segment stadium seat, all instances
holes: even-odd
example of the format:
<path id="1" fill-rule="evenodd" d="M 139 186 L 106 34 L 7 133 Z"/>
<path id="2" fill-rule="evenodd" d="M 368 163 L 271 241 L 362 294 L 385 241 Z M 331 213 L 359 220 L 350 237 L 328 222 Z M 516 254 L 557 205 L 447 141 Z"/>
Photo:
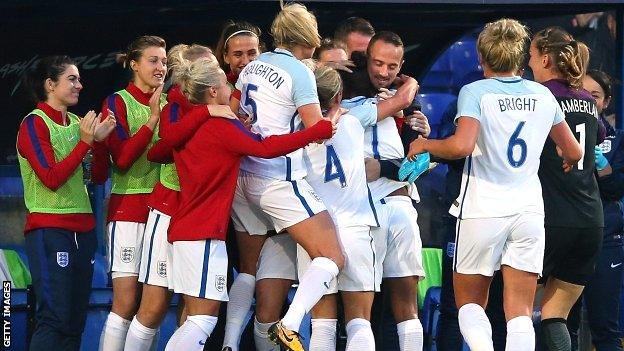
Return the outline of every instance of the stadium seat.
<path id="1" fill-rule="evenodd" d="M 95 256 L 94 269 L 92 281 L 92 288 L 105 288 L 109 286 L 108 263 L 106 257 L 98 252 L 96 252 Z"/>
<path id="2" fill-rule="evenodd" d="M 481 77 L 483 70 L 479 62 L 476 45 L 476 41 L 472 40 L 466 40 L 462 41 L 459 41 L 452 45 L 449 50 L 450 61 L 450 65 L 452 73 L 452 84 L 457 92 L 466 82 L 465 77 L 470 74 L 474 75 L 475 74 L 481 72 Z"/>
<path id="3" fill-rule="evenodd" d="M 421 80 L 422 91 L 429 92 L 449 92 L 453 89 L 452 73 L 449 53 L 448 49 L 438 57 L 425 76 Z"/>
<path id="4" fill-rule="evenodd" d="M 436 351 L 436 342 L 435 338 L 437 334 L 437 326 L 440 313 L 440 309 L 441 287 L 432 287 L 427 290 L 425 297 L 421 315 L 421 322 L 423 326 L 424 338 L 424 348 L 431 351 Z"/>
<path id="5" fill-rule="evenodd" d="M 435 138 L 438 134 L 438 129 L 442 121 L 442 117 L 448 105 L 452 102 L 456 100 L 456 96 L 451 94 L 443 93 L 432 93 L 428 94 L 418 94 L 418 99 L 422 106 L 422 111 L 427 117 L 431 126 L 432 130 L 430 138 Z"/>

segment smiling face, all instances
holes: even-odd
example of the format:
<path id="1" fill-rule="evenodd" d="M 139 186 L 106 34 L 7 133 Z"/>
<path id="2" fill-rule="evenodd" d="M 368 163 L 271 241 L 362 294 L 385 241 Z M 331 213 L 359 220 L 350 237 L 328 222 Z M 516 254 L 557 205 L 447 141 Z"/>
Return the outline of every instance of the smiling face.
<path id="1" fill-rule="evenodd" d="M 223 56 L 224 62 L 229 65 L 231 71 L 237 76 L 248 63 L 256 59 L 260 52 L 259 47 L 259 41 L 257 36 L 241 34 L 233 37 L 228 40 L 227 43 L 226 51 Z"/>
<path id="2" fill-rule="evenodd" d="M 154 89 L 163 84 L 165 78 L 167 67 L 167 59 L 165 49 L 161 47 L 151 46 L 143 50 L 141 57 L 136 61 L 131 61 L 130 64 L 131 69 L 135 72 L 134 83 L 143 91 L 149 91 Z"/>
<path id="3" fill-rule="evenodd" d="M 56 82 L 52 81 L 51 79 L 47 79 L 45 83 L 45 87 L 48 94 L 47 99 L 48 103 L 52 102 L 51 105 L 56 106 L 56 105 L 73 106 L 78 104 L 79 94 L 83 87 L 80 81 L 80 77 L 78 69 L 75 65 L 67 65 L 62 74 L 60 74 Z"/>
<path id="4" fill-rule="evenodd" d="M 370 80 L 373 85 L 376 89 L 387 88 L 391 85 L 396 78 L 401 68 L 403 61 L 403 48 L 400 46 L 396 46 L 392 43 L 388 43 L 382 40 L 377 40 L 371 47 L 369 51 L 367 68 Z"/>
<path id="5" fill-rule="evenodd" d="M 610 97 L 606 97 L 603 88 L 593 78 L 586 74 L 583 79 L 583 88 L 591 93 L 594 98 L 596 102 L 596 106 L 599 114 L 601 114 L 603 110 L 607 107 L 610 101 Z"/>

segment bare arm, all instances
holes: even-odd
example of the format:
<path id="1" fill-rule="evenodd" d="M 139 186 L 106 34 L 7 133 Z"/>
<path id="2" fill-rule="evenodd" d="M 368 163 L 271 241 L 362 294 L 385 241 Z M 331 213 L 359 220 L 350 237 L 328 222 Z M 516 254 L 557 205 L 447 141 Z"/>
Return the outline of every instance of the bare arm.
<path id="1" fill-rule="evenodd" d="M 479 121 L 473 118 L 467 117 L 459 117 L 457 128 L 455 134 L 446 139 L 441 140 L 418 138 L 411 143 L 407 157 L 411 159 L 418 154 L 424 152 L 428 152 L 432 155 L 445 159 L 451 160 L 464 158 L 470 155 L 474 149 L 479 131 L 480 125 Z"/>
<path id="2" fill-rule="evenodd" d="M 583 151 L 566 122 L 562 121 L 551 128 L 549 135 L 561 152 L 561 155 L 564 159 L 564 169 L 566 172 L 570 170 L 572 166 L 578 162 L 583 157 Z"/>

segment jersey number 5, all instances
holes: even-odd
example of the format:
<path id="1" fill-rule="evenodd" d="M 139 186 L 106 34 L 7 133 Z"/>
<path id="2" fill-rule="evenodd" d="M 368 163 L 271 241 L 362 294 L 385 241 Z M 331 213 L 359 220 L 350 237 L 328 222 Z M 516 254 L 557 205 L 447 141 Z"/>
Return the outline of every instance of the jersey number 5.
<path id="1" fill-rule="evenodd" d="M 326 155 L 325 181 L 325 183 L 329 182 L 333 180 L 338 179 L 340 182 L 342 188 L 347 187 L 346 178 L 344 172 L 337 154 L 334 149 L 333 145 L 326 145 L 327 150 Z"/>
<path id="2" fill-rule="evenodd" d="M 255 102 L 252 97 L 251 99 L 250 92 L 253 91 L 257 91 L 258 89 L 257 85 L 251 84 L 249 83 L 244 86 L 244 106 L 251 108 L 252 116 L 251 115 L 252 119 L 251 121 L 252 125 L 257 119 L 257 107 Z"/>
<path id="3" fill-rule="evenodd" d="M 526 121 L 521 121 L 516 128 L 510 139 L 508 143 L 507 153 L 507 157 L 509 162 L 512 167 L 517 168 L 523 165 L 526 160 L 527 154 L 527 145 L 525 141 L 518 137 Z M 520 155 L 519 159 L 514 158 L 514 149 L 517 145 L 520 149 Z"/>

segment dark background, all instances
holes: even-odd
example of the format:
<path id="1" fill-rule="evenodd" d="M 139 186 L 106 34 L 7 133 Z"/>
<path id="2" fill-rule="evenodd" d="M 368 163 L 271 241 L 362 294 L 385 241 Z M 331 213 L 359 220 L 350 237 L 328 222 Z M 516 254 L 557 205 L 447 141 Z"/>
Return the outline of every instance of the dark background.
<path id="1" fill-rule="evenodd" d="M 226 19 L 243 19 L 258 25 L 263 31 L 263 38 L 269 49 L 272 44 L 267 32 L 274 15 L 279 9 L 278 1 L 131 1 L 89 2 L 68 0 L 63 2 L 23 1 L 5 1 L 0 4 L 0 102 L 6 108 L 2 116 L 4 128 L 0 128 L 0 164 L 16 164 L 15 151 L 15 138 L 20 121 L 33 107 L 18 84 L 20 75 L 38 58 L 53 54 L 67 54 L 77 59 L 84 86 L 79 104 L 71 110 L 81 115 L 90 109 L 99 110 L 104 96 L 125 86 L 128 76 L 121 66 L 114 62 L 114 54 L 123 49 L 135 37 L 145 34 L 154 34 L 164 37 L 170 47 L 180 42 L 205 44 L 214 48 L 222 25 Z M 451 43 L 489 21 L 505 16 L 527 21 L 535 27 L 568 23 L 572 14 L 621 9 L 621 3 L 584 3 L 546 4 L 535 2 L 501 1 L 416 3 L 367 3 L 314 1 L 305 3 L 317 16 L 322 36 L 330 36 L 339 21 L 350 16 L 359 16 L 369 19 L 377 30 L 393 30 L 401 35 L 406 46 L 404 73 L 421 77 L 437 56 Z"/>

